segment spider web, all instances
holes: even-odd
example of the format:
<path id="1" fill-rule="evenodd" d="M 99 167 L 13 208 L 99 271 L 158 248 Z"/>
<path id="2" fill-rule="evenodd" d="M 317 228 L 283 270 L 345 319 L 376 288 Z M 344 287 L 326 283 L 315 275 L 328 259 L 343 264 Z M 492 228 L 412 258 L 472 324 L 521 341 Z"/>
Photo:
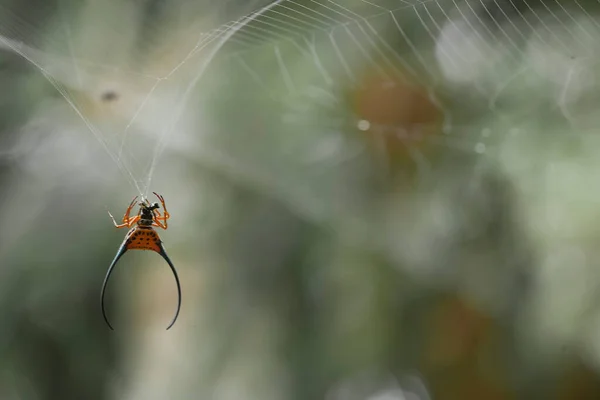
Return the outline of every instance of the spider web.
<path id="1" fill-rule="evenodd" d="M 240 7 L 230 2 L 193 8 L 190 2 L 190 16 L 165 27 L 169 35 L 152 25 L 136 35 L 127 26 L 141 19 L 139 7 L 123 2 L 90 3 L 74 12 L 66 5 L 50 23 L 52 35 L 34 16 L 3 8 L 1 46 L 29 61 L 55 88 L 134 189 L 143 196 L 148 195 L 157 166 L 166 148 L 175 149 L 191 158 L 279 194 L 298 209 L 318 219 L 345 205 L 356 211 L 357 198 L 351 188 L 362 168 L 358 160 L 365 150 L 362 137 L 347 132 L 365 133 L 378 149 L 384 171 L 399 159 L 423 177 L 430 173 L 437 148 L 453 154 L 502 159 L 507 139 L 519 134 L 533 111 L 543 107 L 556 111 L 549 124 L 589 129 L 590 100 L 594 95 L 598 24 L 591 16 L 596 3 L 572 2 L 567 6 L 557 1 L 518 2 L 434 0 L 425 1 L 383 0 L 281 0 L 232 19 Z M 229 22 L 206 29 L 225 17 Z"/>
<path id="2" fill-rule="evenodd" d="M 111 36 L 103 26 L 108 20 L 91 14 L 98 13 L 110 18 L 124 11 L 127 17 L 135 17 L 136 11 L 119 2 L 109 2 L 105 6 L 89 4 L 77 15 L 66 16 L 62 11 L 71 9 L 62 2 L 57 20 L 50 23 L 55 33 L 49 37 L 34 29 L 27 19 L 35 19 L 36 15 L 17 14 L 7 8 L 3 8 L 5 20 L 2 24 L 5 35 L 0 38 L 0 46 L 5 50 L 15 52 L 37 68 L 84 124 L 84 128 L 91 133 L 133 188 L 142 196 L 147 196 L 157 161 L 164 148 L 165 140 L 172 132 L 190 91 L 194 86 L 193 82 L 186 90 L 181 90 L 183 100 L 172 99 L 174 112 L 166 118 L 167 122 L 159 125 L 159 132 L 154 139 L 156 143 L 148 148 L 141 140 L 133 146 L 128 144 L 135 129 L 147 130 L 148 126 L 157 123 L 156 119 L 149 116 L 161 106 L 152 103 L 162 103 L 161 87 L 167 87 L 167 95 L 174 90 L 169 85 L 179 69 L 202 53 L 205 60 L 192 62 L 198 70 L 192 80 L 198 80 L 222 42 L 253 16 L 249 15 L 222 27 L 206 32 L 197 31 L 194 35 L 195 43 L 180 60 L 167 59 L 167 67 L 153 65 L 157 70 L 147 73 L 132 70 L 122 64 L 135 63 L 135 57 L 126 57 L 105 47 L 112 45 L 104 39 L 133 41 L 132 35 L 127 28 L 121 29 L 113 22 L 111 27 L 117 29 Z M 88 34 L 75 47 L 71 24 L 85 24 L 95 20 L 95 25 L 82 30 Z M 99 56 L 78 56 L 91 41 L 98 40 L 98 35 L 103 43 L 86 53 L 100 52 Z M 121 101 L 113 107 L 98 107 L 98 103 L 110 103 L 119 99 L 125 94 L 126 102 Z M 51 48 L 53 52 L 43 51 L 37 48 Z M 39 46 L 31 46 L 25 42 L 33 42 Z M 162 51 L 160 47 L 151 51 Z"/>
<path id="3" fill-rule="evenodd" d="M 431 195 L 425 207 L 398 206 L 407 212 L 391 222 L 373 219 L 374 203 L 365 188 L 381 176 L 414 175 L 417 181 L 446 190 L 444 170 L 446 160 L 464 160 L 474 178 L 491 163 L 503 170 L 527 199 L 524 213 L 533 229 L 556 236 L 541 238 L 543 249 L 555 247 L 547 258 L 559 260 L 540 267 L 548 278 L 554 265 L 587 267 L 582 253 L 566 251 L 561 230 L 574 237 L 578 229 L 595 232 L 596 201 L 585 202 L 586 211 L 573 215 L 571 209 L 583 187 L 597 187 L 597 133 L 599 25 L 595 17 L 600 7 L 599 1 L 513 0 L 425 0 L 284 0 L 246 12 L 230 1 L 206 4 L 181 0 L 167 6 L 185 15 L 143 25 L 138 2 L 91 1 L 79 7 L 61 7 L 57 14 L 42 4 L 37 15 L 0 6 L 0 47 L 25 59 L 61 96 L 38 105 L 38 116 L 22 128 L 55 138 L 67 132 L 65 145 L 46 150 L 67 164 L 120 172 L 131 188 L 142 196 L 168 179 L 156 176 L 171 154 L 267 192 L 312 221 L 325 222 L 367 246 L 372 245 L 418 274 L 441 272 L 430 266 L 445 265 L 460 216 L 454 202 Z M 581 326 L 574 318 L 576 306 L 563 307 L 563 298 L 580 299 L 593 275 L 578 273 L 578 284 L 569 286 L 567 296 L 555 296 L 574 271 L 566 270 L 539 295 L 539 343 L 570 336 L 569 328 Z M 468 288 L 482 300 L 507 298 L 505 284 Z M 105 154 L 108 162 L 71 154 L 84 137 Z M 545 187 L 537 182 L 545 169 L 548 177 Z M 413 201 L 394 196 L 393 201 Z M 55 15 L 48 23 L 43 15 Z M 39 152 L 29 158 L 39 160 Z"/>

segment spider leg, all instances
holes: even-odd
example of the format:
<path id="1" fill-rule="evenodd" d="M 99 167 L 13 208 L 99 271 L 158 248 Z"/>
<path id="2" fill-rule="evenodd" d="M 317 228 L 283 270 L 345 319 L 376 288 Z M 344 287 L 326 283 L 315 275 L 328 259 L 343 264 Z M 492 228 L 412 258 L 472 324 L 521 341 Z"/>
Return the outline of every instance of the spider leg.
<path id="1" fill-rule="evenodd" d="M 167 228 L 166 224 L 162 224 L 161 221 L 165 221 L 165 219 L 158 210 L 154 209 L 156 210 L 151 211 L 153 212 L 153 219 L 152 226 L 159 227 L 163 229 L 167 229 Z"/>
<path id="2" fill-rule="evenodd" d="M 107 210 L 108 213 L 113 223 L 116 227 L 120 227 L 119 226 L 116 221 L 114 217 L 110 212 L 110 211 Z"/>
<path id="3" fill-rule="evenodd" d="M 164 206 L 164 197 L 160 195 L 155 192 L 152 193 L 159 199 Z"/>
<path id="4" fill-rule="evenodd" d="M 167 221 L 170 217 L 170 215 L 166 207 L 165 201 L 163 196 L 160 195 L 155 192 L 152 193 L 160 200 L 164 211 L 164 215 L 160 215 L 160 212 L 158 217 L 155 217 L 155 222 L 159 224 L 159 220 L 164 222 L 164 227 L 161 225 L 157 225 L 164 229 L 167 229 L 168 225 Z"/>
<path id="5" fill-rule="evenodd" d="M 165 216 L 159 216 L 161 215 L 154 217 L 155 221 L 161 221 L 166 222 L 166 220 L 170 218 L 170 215 L 168 214 Z"/>
<path id="6" fill-rule="evenodd" d="M 112 216 L 109 211 L 110 218 L 111 217 L 116 228 L 121 228 L 125 227 L 129 228 L 140 219 L 140 216 L 138 215 L 131 217 L 126 220 L 121 224 L 117 224 L 113 216 Z"/>
<path id="7" fill-rule="evenodd" d="M 156 217 L 156 219 L 165 221 L 166 220 L 170 218 L 170 215 L 167 211 L 164 215 L 160 214 L 156 209 L 155 211 L 159 214 Z"/>
<path id="8" fill-rule="evenodd" d="M 132 200 L 129 206 L 128 207 L 129 209 L 133 208 L 133 207 L 135 204 L 138 197 L 139 196 L 135 196 Z"/>
<path id="9" fill-rule="evenodd" d="M 122 221 L 124 223 L 130 219 L 130 214 L 132 209 L 135 205 L 137 203 L 136 201 L 138 197 L 136 195 L 129 205 L 126 211 Z"/>
<path id="10" fill-rule="evenodd" d="M 117 224 L 117 223 L 112 214 L 109 211 L 108 213 L 113 222 L 114 226 L 118 228 L 129 227 L 133 224 L 132 220 L 136 218 L 135 217 L 131 218 L 130 215 L 132 209 L 136 203 L 137 196 L 136 195 L 129 205 L 122 219 L 122 224 Z"/>
<path id="11" fill-rule="evenodd" d="M 166 220 L 164 224 L 159 221 L 156 217 L 152 224 L 152 226 L 159 227 L 166 230 L 167 228 Z"/>
<path id="12" fill-rule="evenodd" d="M 175 315 L 172 321 L 166 329 L 169 330 L 173 326 L 177 319 L 180 311 L 182 298 L 180 281 L 176 270 L 173 264 L 167 254 L 161 243 L 160 246 L 160 251 L 159 253 L 168 264 L 174 276 L 176 283 L 178 295 L 178 301 Z"/>
<path id="13" fill-rule="evenodd" d="M 155 192 L 152 193 L 159 199 L 165 212 L 165 214 L 168 214 L 165 201 L 163 196 L 160 195 Z"/>
<path id="14" fill-rule="evenodd" d="M 130 219 L 127 226 L 130 227 L 134 224 L 138 222 L 141 218 L 141 216 L 139 215 L 137 215 L 131 218 Z"/>
<path id="15" fill-rule="evenodd" d="M 126 242 L 123 242 L 116 255 L 109 267 L 106 274 L 103 284 L 101 292 L 101 303 L 102 313 L 105 321 L 111 330 L 115 330 L 114 329 L 108 320 L 106 315 L 104 303 L 105 291 L 108 281 L 117 262 L 123 255 L 127 250 L 126 246 Z"/>

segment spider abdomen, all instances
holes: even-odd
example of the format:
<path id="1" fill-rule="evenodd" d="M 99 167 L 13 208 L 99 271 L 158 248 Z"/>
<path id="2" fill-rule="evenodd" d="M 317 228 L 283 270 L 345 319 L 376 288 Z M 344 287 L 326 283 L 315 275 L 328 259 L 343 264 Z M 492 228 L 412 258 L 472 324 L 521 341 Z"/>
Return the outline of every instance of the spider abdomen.
<path id="1" fill-rule="evenodd" d="M 135 228 L 131 230 L 126 239 L 126 249 L 131 250 L 135 249 L 144 250 L 150 250 L 155 251 L 161 253 L 161 241 L 158 235 L 155 230 L 149 227 L 144 227 L 140 226 Z"/>

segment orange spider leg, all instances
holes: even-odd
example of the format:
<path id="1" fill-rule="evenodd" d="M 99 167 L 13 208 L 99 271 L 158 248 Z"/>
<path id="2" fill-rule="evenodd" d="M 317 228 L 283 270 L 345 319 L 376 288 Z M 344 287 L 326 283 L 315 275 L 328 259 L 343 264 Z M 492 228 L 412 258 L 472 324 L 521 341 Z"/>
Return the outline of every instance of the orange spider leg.
<path id="1" fill-rule="evenodd" d="M 152 211 L 156 214 L 153 220 L 152 226 L 159 227 L 166 230 L 168 226 L 166 221 L 169 217 L 168 213 L 163 216 L 161 215 L 159 211 L 155 210 Z M 161 221 L 165 221 L 162 224 Z"/>
<path id="2" fill-rule="evenodd" d="M 128 207 L 126 211 L 122 220 L 122 224 L 117 224 L 117 223 L 112 214 L 109 211 L 108 213 L 112 220 L 116 228 L 130 227 L 136 222 L 140 219 L 140 216 L 138 215 L 134 217 L 130 217 L 131 210 L 135 206 L 137 197 L 136 195 Z"/>
<path id="3" fill-rule="evenodd" d="M 166 207 L 165 201 L 163 196 L 159 195 L 155 192 L 152 193 L 159 199 L 162 204 L 163 209 L 164 211 L 164 215 L 162 214 L 157 210 L 154 211 L 158 214 L 154 219 L 153 227 L 154 226 L 161 227 L 161 228 L 166 230 L 168 228 L 168 224 L 167 220 L 171 217 Z"/>
<path id="4" fill-rule="evenodd" d="M 159 227 L 166 230 L 168 228 L 167 219 L 171 216 L 167 213 L 163 216 L 156 210 L 154 210 L 158 215 L 154 217 L 153 223 L 152 226 Z M 160 222 L 163 221 L 162 223 Z"/>
<path id="5" fill-rule="evenodd" d="M 129 228 L 139 221 L 141 217 L 138 215 L 134 217 L 132 217 L 127 221 L 122 224 L 118 225 L 114 225 L 118 228 L 122 228 L 125 227 Z"/>
<path id="6" fill-rule="evenodd" d="M 166 223 L 166 221 L 170 218 L 170 214 L 168 213 L 167 212 L 164 216 L 160 214 L 158 214 L 155 218 L 155 220 L 162 221 Z"/>
<path id="7" fill-rule="evenodd" d="M 155 220 L 152 225 L 152 226 L 159 227 L 166 230 L 167 228 L 167 226 L 165 222 L 164 224 L 159 221 L 157 221 Z"/>
<path id="8" fill-rule="evenodd" d="M 167 212 L 163 215 L 157 210 L 153 210 L 155 214 L 155 218 L 156 220 L 165 221 L 170 218 L 170 214 Z"/>

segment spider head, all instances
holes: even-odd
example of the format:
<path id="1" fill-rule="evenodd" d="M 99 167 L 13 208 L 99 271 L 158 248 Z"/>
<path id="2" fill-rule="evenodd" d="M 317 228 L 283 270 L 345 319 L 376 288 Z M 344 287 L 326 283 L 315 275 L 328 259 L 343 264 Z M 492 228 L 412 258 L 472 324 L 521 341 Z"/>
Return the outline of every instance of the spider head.
<path id="1" fill-rule="evenodd" d="M 159 207 L 158 203 L 154 203 L 149 205 L 144 203 L 140 203 L 140 212 L 142 219 L 152 219 L 154 215 L 152 211 L 159 208 Z"/>
<path id="2" fill-rule="evenodd" d="M 155 209 L 159 209 L 160 207 L 159 203 L 155 202 L 156 203 L 150 203 L 149 201 L 145 200 L 139 203 L 141 209 L 147 209 L 151 211 Z"/>

